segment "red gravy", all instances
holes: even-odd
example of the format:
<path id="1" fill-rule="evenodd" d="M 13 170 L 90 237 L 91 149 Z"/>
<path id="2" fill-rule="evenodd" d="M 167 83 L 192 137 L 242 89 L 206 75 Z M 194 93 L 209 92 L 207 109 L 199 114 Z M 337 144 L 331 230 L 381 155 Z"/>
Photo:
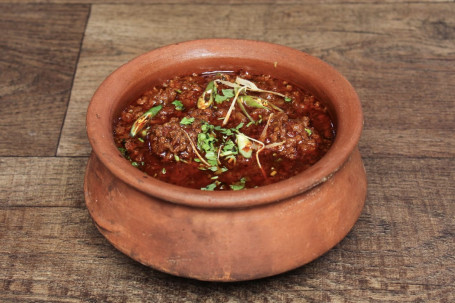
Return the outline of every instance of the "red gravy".
<path id="1" fill-rule="evenodd" d="M 124 109 L 114 122 L 114 140 L 121 153 L 136 167 L 149 175 L 162 181 L 186 187 L 207 190 L 236 190 L 267 185 L 289 178 L 303 171 L 315 163 L 327 152 L 335 138 L 335 129 L 325 105 L 309 92 L 286 81 L 273 78 L 273 76 L 241 71 L 237 72 L 215 72 L 178 76 L 150 89 Z"/>

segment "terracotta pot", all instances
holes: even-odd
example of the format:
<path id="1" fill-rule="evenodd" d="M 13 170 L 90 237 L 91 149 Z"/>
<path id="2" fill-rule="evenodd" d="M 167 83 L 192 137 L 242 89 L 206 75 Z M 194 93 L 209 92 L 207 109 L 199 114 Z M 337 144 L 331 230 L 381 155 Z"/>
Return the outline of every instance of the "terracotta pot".
<path id="1" fill-rule="evenodd" d="M 88 209 L 99 230 L 115 247 L 135 260 L 161 271 L 180 276 L 212 281 L 234 281 L 254 279 L 278 274 L 306 264 L 326 252 L 344 238 L 360 215 L 366 196 L 366 176 L 357 145 L 361 132 L 363 121 L 360 102 L 354 90 L 345 78 L 327 64 L 312 56 L 287 47 L 256 41 L 215 39 L 184 42 L 157 49 L 138 57 L 115 71 L 102 83 L 92 98 L 87 114 L 87 132 L 93 151 L 87 167 L 85 179 L 85 196 Z M 113 119 L 128 103 L 137 98 L 148 88 L 176 75 L 213 70 L 235 70 L 240 68 L 249 69 L 289 81 L 306 88 L 327 102 L 336 125 L 337 135 L 334 144 L 325 156 L 313 166 L 296 176 L 284 181 L 259 188 L 228 192 L 210 192 L 184 188 L 159 181 L 141 172 L 124 159 L 113 143 Z"/>

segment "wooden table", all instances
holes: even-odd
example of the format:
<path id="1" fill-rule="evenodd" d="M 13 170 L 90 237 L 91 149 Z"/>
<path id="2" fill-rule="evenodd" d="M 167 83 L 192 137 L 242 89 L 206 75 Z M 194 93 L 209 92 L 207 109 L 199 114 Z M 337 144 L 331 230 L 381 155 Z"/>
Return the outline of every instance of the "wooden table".
<path id="1" fill-rule="evenodd" d="M 142 302 L 455 302 L 455 5 L 454 1 L 392 1 L 382 2 L 329 0 L 325 1 L 261 0 L 245 3 L 239 0 L 225 1 L 201 0 L 191 4 L 183 0 L 163 1 L 110 0 L 108 5 L 96 0 L 53 0 L 38 4 L 16 1 L 0 0 L 0 15 L 0 302 Z M 84 204 L 83 177 L 90 149 L 85 132 L 85 112 L 91 96 L 103 79 L 119 65 L 148 50 L 179 41 L 212 37 L 230 37 L 263 40 L 293 47 L 323 59 L 344 74 L 357 90 L 363 105 L 365 126 L 360 145 L 368 176 L 368 197 L 361 217 L 347 237 L 332 250 L 314 262 L 285 274 L 256 281 L 226 284 L 200 282 L 171 276 L 140 265 L 112 247 L 95 228 Z"/>

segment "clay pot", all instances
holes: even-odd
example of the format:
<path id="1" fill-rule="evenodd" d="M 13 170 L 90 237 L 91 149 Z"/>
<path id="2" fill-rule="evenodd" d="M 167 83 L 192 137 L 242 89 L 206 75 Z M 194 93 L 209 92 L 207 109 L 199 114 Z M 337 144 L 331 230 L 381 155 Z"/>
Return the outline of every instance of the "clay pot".
<path id="1" fill-rule="evenodd" d="M 265 42 L 224 39 L 183 42 L 157 49 L 140 56 L 117 69 L 100 86 L 92 98 L 87 114 L 87 133 L 93 149 L 85 176 L 85 198 L 88 209 L 100 232 L 119 250 L 143 264 L 174 275 L 212 281 L 234 281 L 254 279 L 278 274 L 306 264 L 326 252 L 344 238 L 360 215 L 366 196 L 366 176 L 357 145 L 361 132 L 363 121 L 360 102 L 354 90 L 345 78 L 327 64 L 316 58 L 294 49 Z M 240 68 L 270 74 L 308 89 L 314 94 L 327 102 L 337 130 L 336 140 L 326 155 L 313 166 L 296 176 L 281 182 L 259 188 L 228 192 L 210 192 L 185 188 L 158 181 L 132 166 L 118 151 L 113 140 L 113 119 L 128 103 L 137 98 L 148 88 L 176 75 L 215 70 L 235 70 Z"/>

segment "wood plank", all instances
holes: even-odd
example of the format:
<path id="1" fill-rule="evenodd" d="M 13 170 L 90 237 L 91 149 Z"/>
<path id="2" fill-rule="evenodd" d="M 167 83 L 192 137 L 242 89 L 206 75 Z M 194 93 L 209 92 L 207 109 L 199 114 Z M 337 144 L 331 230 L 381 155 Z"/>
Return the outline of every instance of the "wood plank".
<path id="1" fill-rule="evenodd" d="M 351 81 L 358 92 L 365 112 L 365 128 L 361 151 L 364 156 L 383 155 L 454 157 L 455 136 L 450 136 L 455 127 L 453 118 L 455 93 L 451 88 L 455 83 L 455 65 L 447 62 L 455 62 L 455 25 L 453 21 L 455 10 L 453 3 L 413 4 L 377 4 L 294 4 L 290 5 L 244 4 L 238 10 L 236 6 L 222 5 L 94 5 L 88 25 L 68 111 L 58 151 L 59 156 L 88 155 L 90 151 L 83 123 L 87 106 L 92 95 L 104 78 L 117 67 L 143 52 L 171 43 L 198 38 L 231 37 L 263 40 L 293 47 L 321 58 L 334 66 Z M 405 146 L 395 147 L 402 137 L 409 139 Z"/>
<path id="2" fill-rule="evenodd" d="M 103 0 L 0 0 L 0 3 L 13 3 L 17 4 L 36 3 L 52 3 L 75 4 L 135 4 L 133 5 L 142 4 L 169 4 L 192 5 L 200 4 L 223 5 L 229 4 L 232 5 L 240 5 L 245 4 L 245 0 L 192 0 L 190 4 L 187 0 L 144 0 L 140 1 L 134 0 L 111 0 L 107 1 Z M 322 1 L 314 0 L 249 0 L 248 4 L 276 4 L 289 5 L 306 3 L 304 4 L 319 4 L 322 2 L 329 4 L 364 3 L 366 1 L 358 0 L 352 0 L 348 1 L 344 0 L 326 0 Z M 427 3 L 450 2 L 450 0 L 421 0 L 417 1 L 409 0 L 382 0 L 383 3 Z"/>
<path id="3" fill-rule="evenodd" d="M 367 158 L 365 162 L 369 184 L 367 201 L 362 215 L 349 235 L 327 254 L 308 265 L 278 276 L 256 281 L 231 284 L 206 283 L 169 276 L 136 263 L 113 248 L 96 229 L 81 201 L 84 158 L 58 158 L 39 159 L 38 165 L 29 165 L 38 159 L 8 158 L 1 162 L 1 171 L 24 173 L 32 176 L 40 174 L 42 179 L 28 177 L 15 180 L 15 187 L 31 189 L 29 193 L 14 192 L 9 195 L 1 194 L 0 217 L 0 301 L 46 302 L 50 301 L 67 302 L 85 301 L 104 302 L 133 302 L 142 301 L 165 302 L 251 302 L 301 302 L 357 302 L 361 301 L 380 302 L 452 302 L 455 298 L 455 245 L 453 241 L 455 229 L 455 208 L 453 204 L 455 171 L 455 162 L 451 159 L 389 158 Z M 56 181 L 70 172 L 68 181 Z M 45 196 L 53 197 L 46 201 Z M 49 181 L 49 186 L 42 186 Z"/>
<path id="4" fill-rule="evenodd" d="M 51 157 L 47 158 L 33 157 L 2 157 L 0 160 L 0 184 L 5 185 L 0 188 L 0 208 L 7 208 L 11 206 L 18 207 L 73 207 L 78 208 L 85 207 L 83 192 L 83 180 L 87 158 L 66 158 L 62 157 L 56 158 Z"/>
<path id="5" fill-rule="evenodd" d="M 0 43 L 1 47 L 0 58 L 0 101 L 2 105 L 0 109 L 0 156 L 22 156 L 26 155 L 45 156 L 55 155 L 62 125 L 67 106 L 80 45 L 89 11 L 89 6 L 85 5 L 0 5 Z"/>
<path id="6" fill-rule="evenodd" d="M 390 156 L 391 157 L 397 156 L 405 157 L 409 156 L 420 157 L 434 157 L 455 158 L 455 140 L 454 131 L 452 128 L 436 130 L 428 129 L 412 129 L 400 130 L 398 125 L 396 129 L 388 124 L 388 121 L 384 121 L 382 128 L 376 128 L 370 127 L 368 120 L 365 120 L 365 127 L 359 143 L 359 149 L 364 157 Z"/>

